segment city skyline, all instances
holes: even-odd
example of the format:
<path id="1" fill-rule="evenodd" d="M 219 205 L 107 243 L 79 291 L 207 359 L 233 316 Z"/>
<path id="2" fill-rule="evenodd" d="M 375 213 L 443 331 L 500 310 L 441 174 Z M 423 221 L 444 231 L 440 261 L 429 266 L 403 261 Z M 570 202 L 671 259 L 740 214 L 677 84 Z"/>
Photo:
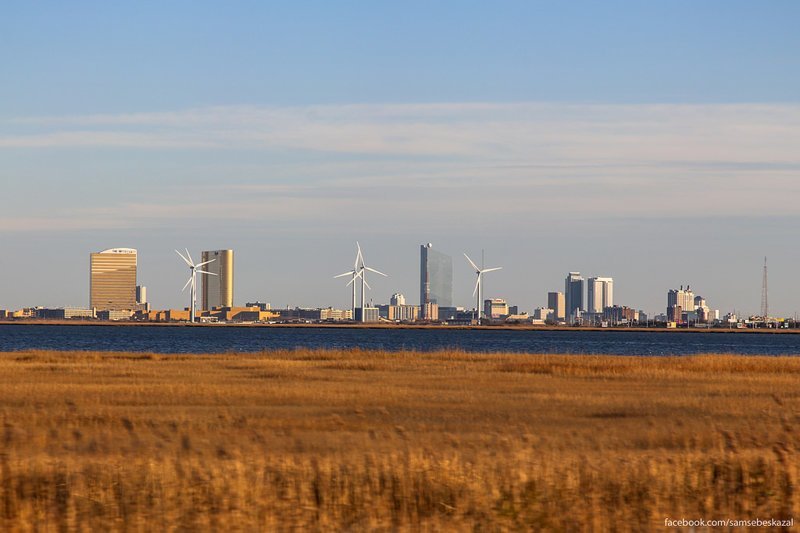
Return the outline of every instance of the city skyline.
<path id="1" fill-rule="evenodd" d="M 515 0 L 502 5 L 407 2 L 400 5 L 314 4 L 314 8 L 258 2 L 225 7 L 202 1 L 164 5 L 110 5 L 94 2 L 5 6 L 0 21 L 0 59 L 11 82 L 0 86 L 0 246 L 13 253 L 0 255 L 0 268 L 9 282 L 0 285 L 0 307 L 82 305 L 88 292 L 85 253 L 123 244 L 142 250 L 139 271 L 154 307 L 183 307 L 181 272 L 174 268 L 174 249 L 237 249 L 236 294 L 282 306 L 329 304 L 348 309 L 349 296 L 325 278 L 353 260 L 345 252 L 357 238 L 370 249 L 370 259 L 392 274 L 387 286 L 372 294 L 376 301 L 394 293 L 418 294 L 419 258 L 411 250 L 428 241 L 455 256 L 482 248 L 505 270 L 487 281 L 487 297 L 505 298 L 528 309 L 545 305 L 547 292 L 563 290 L 564 275 L 571 270 L 615 278 L 614 301 L 654 312 L 664 307 L 664 291 L 689 281 L 720 309 L 758 315 L 761 304 L 761 262 L 768 255 L 774 291 L 769 300 L 771 314 L 790 316 L 800 310 L 800 285 L 792 269 L 800 254 L 790 243 L 800 216 L 794 199 L 800 190 L 800 36 L 794 27 L 800 4 L 782 0 L 765 7 L 745 2 L 572 2 L 560 5 Z M 471 306 L 469 272 L 455 260 L 453 276 L 454 305 Z M 55 276 L 47 266 L 64 265 Z"/>
<path id="2" fill-rule="evenodd" d="M 647 309 L 633 301 L 618 302 L 614 300 L 613 278 L 595 276 L 583 277 L 580 272 L 570 271 L 564 281 L 564 291 L 548 291 L 541 301 L 531 303 L 518 301 L 512 294 L 484 296 L 480 309 L 491 300 L 508 301 L 507 305 L 532 316 L 541 308 L 556 311 L 554 318 L 558 319 L 560 307 L 568 322 L 582 318 L 594 321 L 612 306 L 646 312 L 649 317 L 665 316 L 670 321 L 682 321 L 670 312 L 673 306 L 684 312 L 692 312 L 698 304 L 706 314 L 715 310 L 718 320 L 724 313 L 741 317 L 762 316 L 757 313 L 748 313 L 736 308 L 723 309 L 718 306 L 706 307 L 707 298 L 691 291 L 690 285 L 666 289 L 666 314 L 663 308 Z M 90 294 L 88 307 L 73 304 L 8 306 L 6 310 L 28 309 L 33 308 L 87 310 L 92 308 L 115 311 L 139 309 L 147 302 L 148 309 L 152 304 L 138 278 L 138 249 L 118 247 L 99 252 L 91 252 L 89 266 Z M 198 278 L 198 310 L 209 310 L 213 308 L 242 307 L 244 303 L 233 301 L 233 288 L 234 274 L 233 261 L 234 249 L 201 252 L 201 261 L 212 276 L 222 278 L 215 283 L 207 284 L 203 278 Z M 420 245 L 420 268 L 418 281 L 419 297 L 419 319 L 423 318 L 423 303 L 437 303 L 426 296 L 426 275 L 425 266 L 430 253 L 434 253 L 433 264 L 438 266 L 437 280 L 434 284 L 449 289 L 452 278 L 452 257 L 432 249 L 432 243 Z M 403 291 L 395 291 L 390 296 L 372 295 L 356 305 L 376 306 L 399 305 L 392 302 L 399 296 L 406 305 L 406 299 Z M 310 304 L 298 305 L 274 305 L 273 308 L 349 308 L 328 302 L 317 301 Z M 210 300 L 205 293 L 210 288 L 218 294 L 219 305 L 207 305 Z M 95 277 L 106 280 L 101 283 L 103 294 L 95 294 Z M 454 303 L 452 308 L 475 309 L 474 301 L 472 306 Z M 189 309 L 185 306 L 161 306 L 162 309 Z M 783 315 L 770 313 L 770 317 L 790 318 L 797 315 Z M 248 301 L 261 301 L 257 298 L 245 296 Z M 119 302 L 131 300 L 135 303 L 128 305 Z M 353 279 L 357 284 L 360 277 L 356 275 Z M 106 296 L 110 285 L 114 290 Z M 118 286 L 128 287 L 120 292 Z M 357 262 L 361 260 L 360 247 Z M 140 302 L 140 293 L 146 300 Z M 106 305 L 99 304 L 101 298 Z M 576 308 L 581 310 L 576 316 Z M 191 252 L 187 249 L 187 258 Z M 408 305 L 415 305 L 412 300 Z"/>

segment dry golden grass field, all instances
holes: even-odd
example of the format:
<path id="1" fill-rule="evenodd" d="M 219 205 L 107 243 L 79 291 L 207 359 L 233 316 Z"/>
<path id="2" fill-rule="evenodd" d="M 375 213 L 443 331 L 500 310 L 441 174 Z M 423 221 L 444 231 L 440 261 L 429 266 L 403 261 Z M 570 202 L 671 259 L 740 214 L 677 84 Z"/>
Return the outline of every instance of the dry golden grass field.
<path id="1" fill-rule="evenodd" d="M 663 530 L 665 518 L 800 518 L 800 358 L 723 356 L 652 358 L 534 355 L 300 350 L 251 354 L 179 355 L 36 352 L 0 353 L 0 531 L 132 530 L 137 531 L 524 530 Z"/>

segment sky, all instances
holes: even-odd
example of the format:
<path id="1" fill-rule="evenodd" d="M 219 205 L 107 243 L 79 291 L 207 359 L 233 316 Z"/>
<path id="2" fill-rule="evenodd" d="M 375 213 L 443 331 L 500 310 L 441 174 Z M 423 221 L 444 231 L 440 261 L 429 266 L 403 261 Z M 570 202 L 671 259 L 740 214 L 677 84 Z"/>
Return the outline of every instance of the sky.
<path id="1" fill-rule="evenodd" d="M 358 240 L 369 265 L 390 275 L 370 282 L 369 299 L 384 304 L 395 291 L 418 303 L 419 245 L 428 242 L 454 258 L 454 300 L 471 307 L 474 279 L 462 252 L 504 269 L 486 276 L 485 297 L 501 297 L 527 311 L 546 304 L 547 291 L 562 290 L 568 271 L 615 278 L 615 303 L 663 313 L 668 289 L 688 284 L 714 308 L 746 314 L 760 312 L 763 260 L 768 257 L 771 313 L 789 316 L 800 310 L 800 288 L 793 267 L 800 263 L 800 251 L 792 239 L 800 221 L 800 45 L 800 3 L 792 1 L 425 2 L 26 2 L 0 6 L 0 307 L 88 305 L 88 254 L 115 246 L 139 249 L 138 277 L 155 309 L 188 306 L 188 295 L 180 291 L 189 272 L 174 250 L 235 249 L 235 304 L 264 300 L 275 306 L 349 306 L 350 290 L 332 276 L 351 268 Z"/>

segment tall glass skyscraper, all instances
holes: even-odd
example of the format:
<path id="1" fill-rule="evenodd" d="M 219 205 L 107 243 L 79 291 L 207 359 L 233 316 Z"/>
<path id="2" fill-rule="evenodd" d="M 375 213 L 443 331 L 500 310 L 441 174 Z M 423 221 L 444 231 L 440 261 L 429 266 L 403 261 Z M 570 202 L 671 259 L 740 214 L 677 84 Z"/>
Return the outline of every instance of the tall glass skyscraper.
<path id="1" fill-rule="evenodd" d="M 566 320 L 571 321 L 575 320 L 578 314 L 584 310 L 583 303 L 584 283 L 584 279 L 579 272 L 570 272 L 565 281 Z"/>
<path id="2" fill-rule="evenodd" d="M 440 307 L 452 307 L 453 295 L 453 266 L 452 257 L 432 249 L 432 243 L 420 245 L 420 312 L 423 318 L 429 318 L 424 316 L 425 304 L 436 303 Z"/>

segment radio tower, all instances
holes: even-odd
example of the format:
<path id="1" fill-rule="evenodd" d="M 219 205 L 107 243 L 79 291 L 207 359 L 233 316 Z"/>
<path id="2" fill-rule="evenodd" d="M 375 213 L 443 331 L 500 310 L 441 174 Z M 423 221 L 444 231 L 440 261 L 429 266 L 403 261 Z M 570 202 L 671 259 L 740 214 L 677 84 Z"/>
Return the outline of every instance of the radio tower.
<path id="1" fill-rule="evenodd" d="M 765 256 L 764 260 L 763 275 L 762 287 L 761 308 L 761 314 L 765 323 L 768 321 L 769 312 L 768 307 L 768 276 L 767 263 L 767 259 Z"/>

